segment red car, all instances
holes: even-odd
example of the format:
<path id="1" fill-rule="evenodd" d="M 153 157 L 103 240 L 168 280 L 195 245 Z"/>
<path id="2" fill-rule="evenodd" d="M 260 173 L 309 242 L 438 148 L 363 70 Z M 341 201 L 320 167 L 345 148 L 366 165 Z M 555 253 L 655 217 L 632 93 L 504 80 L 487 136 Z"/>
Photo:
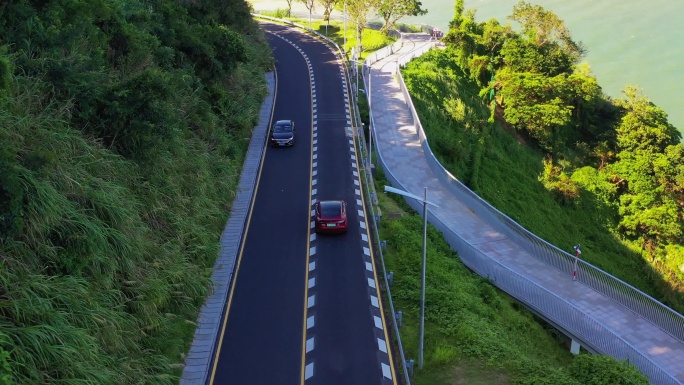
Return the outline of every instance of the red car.
<path id="1" fill-rule="evenodd" d="M 332 200 L 328 201 L 320 201 L 315 204 L 315 232 L 347 232 L 348 224 L 346 212 L 346 202 L 342 200 Z"/>

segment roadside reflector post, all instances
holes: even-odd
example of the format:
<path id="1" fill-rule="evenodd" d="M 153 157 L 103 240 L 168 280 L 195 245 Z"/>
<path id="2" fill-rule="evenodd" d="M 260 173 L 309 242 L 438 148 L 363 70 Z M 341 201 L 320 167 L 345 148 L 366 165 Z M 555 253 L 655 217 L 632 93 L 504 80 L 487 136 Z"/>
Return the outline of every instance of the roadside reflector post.
<path id="1" fill-rule="evenodd" d="M 406 361 L 406 367 L 408 371 L 410 376 L 413 376 L 413 370 L 414 360 L 412 359 L 410 359 Z"/>

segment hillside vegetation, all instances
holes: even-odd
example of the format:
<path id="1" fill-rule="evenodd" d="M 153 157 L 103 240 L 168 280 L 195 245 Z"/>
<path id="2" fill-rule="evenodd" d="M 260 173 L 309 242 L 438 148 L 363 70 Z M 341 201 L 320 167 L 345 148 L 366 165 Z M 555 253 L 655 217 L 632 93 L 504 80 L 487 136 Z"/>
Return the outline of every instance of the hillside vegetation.
<path id="1" fill-rule="evenodd" d="M 249 138 L 266 91 L 263 73 L 271 67 L 271 53 L 244 0 L 210 1 L 59 0 L 45 1 L 24 0 L 0 3 L 0 384 L 175 384 L 194 329 L 197 312 L 208 292 L 210 272 L 218 250 L 219 237 L 229 211 Z"/>
<path id="2" fill-rule="evenodd" d="M 437 229 L 429 225 L 427 236 L 424 363 L 423 370 L 415 369 L 411 383 L 418 385 L 449 385 L 458 384 L 481 385 L 598 385 L 602 384 L 645 385 L 649 383 L 647 378 L 628 362 L 620 362 L 609 356 L 588 354 L 572 355 L 569 350 L 567 338 L 537 317 L 513 298 L 497 289 L 490 281 L 468 270 Z M 379 194 L 378 199 L 384 216 L 380 224 L 380 237 L 387 242 L 383 254 L 387 270 L 395 273 L 391 288 L 395 309 L 403 312 L 400 334 L 407 359 L 418 359 L 420 299 L 421 292 L 422 218 L 395 194 Z M 380 191 L 387 182 L 381 170 L 377 170 L 375 176 L 376 190 Z"/>
<path id="3" fill-rule="evenodd" d="M 582 244 L 582 258 L 650 294 L 680 312 L 684 312 L 684 152 L 680 132 L 668 122 L 666 113 L 652 103 L 634 86 L 625 87 L 623 99 L 612 99 L 604 94 L 587 64 L 580 62 L 586 48 L 573 40 L 561 20 L 550 11 L 521 2 L 516 5 L 510 18 L 520 24 L 519 32 L 494 20 L 476 24 L 474 12 L 463 9 L 463 1 L 458 0 L 449 32 L 444 38 L 446 49 L 433 51 L 413 61 L 402 71 L 433 150 L 444 166 L 478 194 L 532 232 L 570 253 L 574 244 Z"/>

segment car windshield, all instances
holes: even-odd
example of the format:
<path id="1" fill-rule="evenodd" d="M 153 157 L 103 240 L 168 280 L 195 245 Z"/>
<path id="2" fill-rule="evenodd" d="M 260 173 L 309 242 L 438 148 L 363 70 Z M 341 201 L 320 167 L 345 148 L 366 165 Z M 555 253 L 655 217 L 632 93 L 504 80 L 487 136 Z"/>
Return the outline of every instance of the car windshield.
<path id="1" fill-rule="evenodd" d="M 292 128 L 289 122 L 277 122 L 274 126 L 274 132 L 279 133 L 291 132 Z"/>
<path id="2" fill-rule="evenodd" d="M 340 217 L 341 215 L 342 205 L 338 202 L 321 202 L 321 217 Z"/>

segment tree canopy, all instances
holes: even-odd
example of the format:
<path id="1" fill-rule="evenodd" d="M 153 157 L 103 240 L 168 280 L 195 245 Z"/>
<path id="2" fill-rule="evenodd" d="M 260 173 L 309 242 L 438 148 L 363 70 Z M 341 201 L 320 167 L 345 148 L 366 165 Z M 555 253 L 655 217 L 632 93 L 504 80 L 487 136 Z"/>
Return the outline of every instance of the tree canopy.
<path id="1" fill-rule="evenodd" d="M 406 16 L 415 16 L 424 15 L 428 12 L 426 9 L 422 9 L 422 3 L 417 0 L 378 0 L 376 7 L 377 14 L 383 19 L 384 23 L 381 31 L 387 31 L 395 27 L 397 21 Z"/>
<path id="2" fill-rule="evenodd" d="M 433 74 L 435 78 L 452 76 L 460 71 L 479 88 L 479 95 L 486 106 L 491 101 L 491 119 L 515 136 L 516 140 L 542 153 L 545 160 L 538 179 L 559 204 L 566 206 L 578 205 L 589 194 L 602 200 L 601 204 L 611 211 L 611 228 L 622 241 L 641 251 L 678 291 L 684 288 L 684 253 L 682 247 L 684 243 L 684 152 L 679 131 L 668 122 L 667 114 L 652 103 L 636 86 L 626 86 L 622 100 L 605 96 L 588 64 L 582 61 L 585 50 L 581 42 L 575 42 L 562 19 L 540 6 L 521 1 L 516 5 L 510 19 L 520 24 L 517 31 L 510 25 L 502 25 L 494 19 L 483 22 L 476 22 L 474 11 L 465 9 L 462 0 L 456 0 L 454 17 L 444 41 L 448 48 L 439 56 L 440 68 L 451 68 L 447 74 Z M 456 96 L 462 91 L 443 89 L 439 98 L 450 101 L 440 107 L 446 116 L 452 117 L 464 109 L 462 100 Z M 457 147 L 451 139 L 434 147 L 456 148 L 464 164 L 480 165 L 477 159 L 468 159 L 474 152 L 461 143 Z M 429 96 L 438 91 L 435 87 L 422 84 L 414 88 Z M 474 145 L 478 155 L 483 138 Z M 465 132 L 478 132 L 467 126 Z M 472 175 L 477 176 L 479 170 L 472 170 Z M 483 127 L 480 132 L 489 132 Z"/>

